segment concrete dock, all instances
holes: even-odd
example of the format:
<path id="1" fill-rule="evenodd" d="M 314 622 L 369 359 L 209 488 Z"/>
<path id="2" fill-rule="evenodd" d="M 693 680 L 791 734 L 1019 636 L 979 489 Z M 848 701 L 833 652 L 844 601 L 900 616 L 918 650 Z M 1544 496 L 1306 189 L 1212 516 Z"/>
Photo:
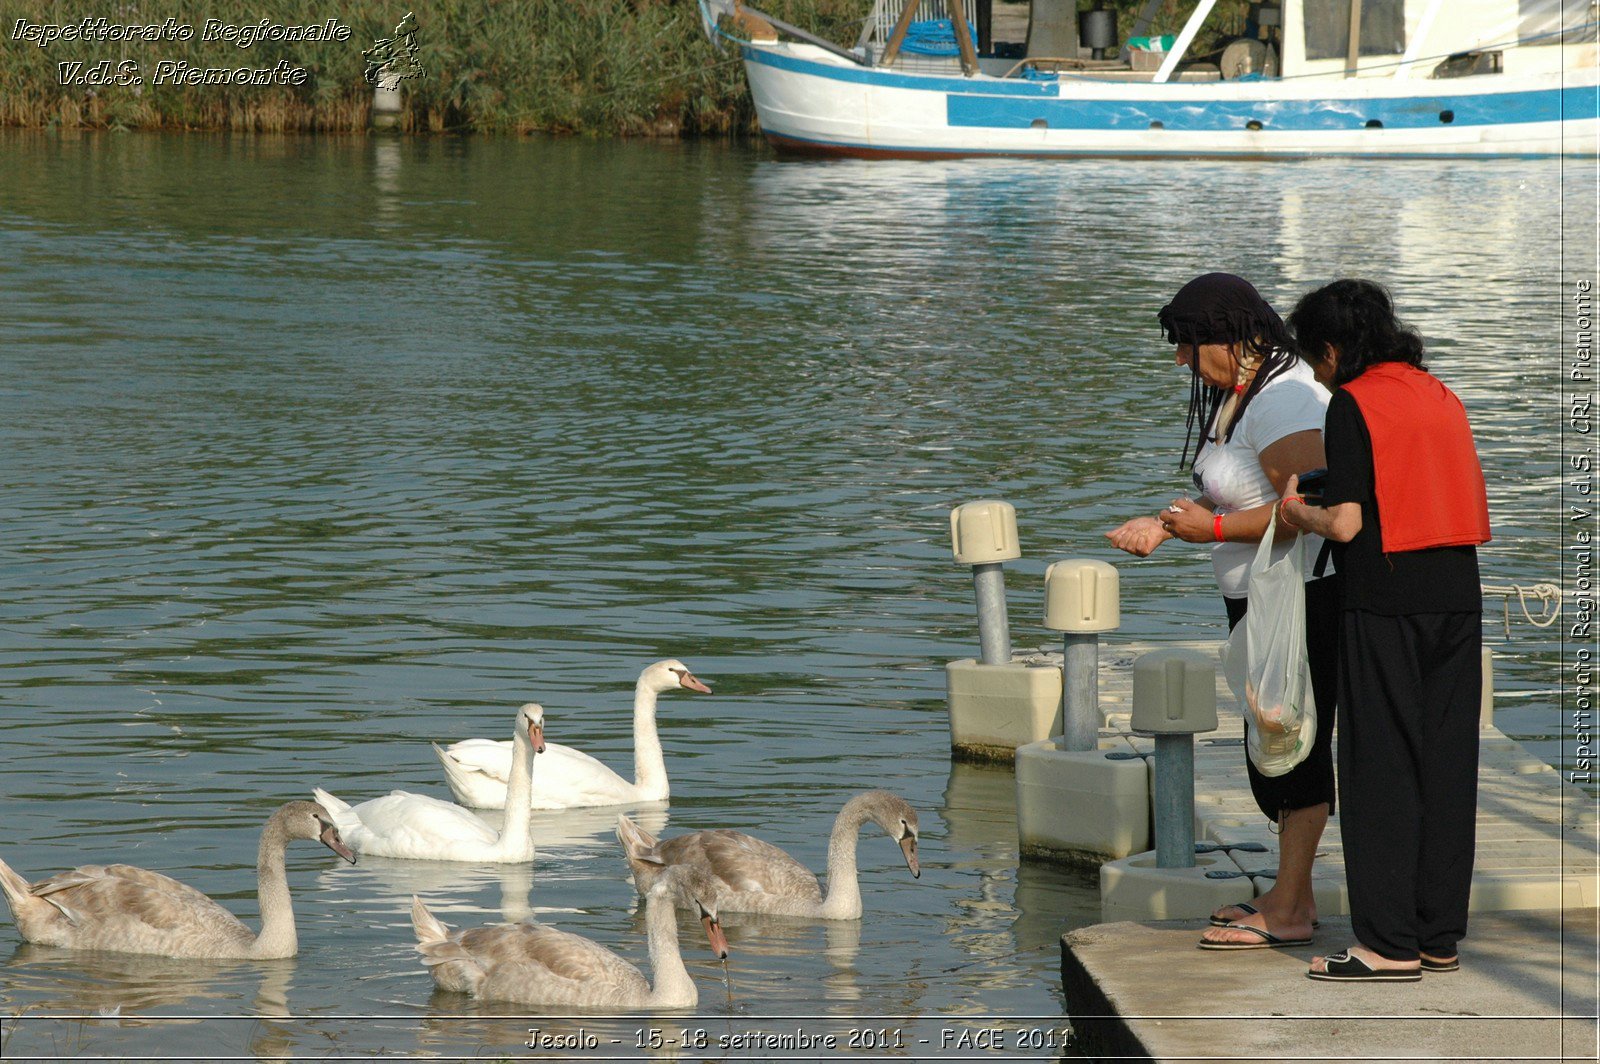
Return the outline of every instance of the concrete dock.
<path id="1" fill-rule="evenodd" d="M 1475 913 L 1460 952 L 1463 967 L 1456 973 L 1426 974 L 1421 983 L 1362 985 L 1334 984 L 1304 978 L 1311 957 L 1342 949 L 1351 939 L 1347 917 L 1324 918 L 1316 947 L 1220 953 L 1196 949 L 1201 922 L 1105 923 L 1069 933 L 1063 941 L 1063 982 L 1077 1046 L 1091 1059 L 1124 1058 L 1164 1060 L 1595 1061 L 1600 1048 L 1596 1024 L 1596 928 L 1600 911 L 1589 909 Z"/>
<path id="2" fill-rule="evenodd" d="M 1304 974 L 1311 958 L 1351 945 L 1338 816 L 1331 819 L 1318 853 L 1314 881 L 1321 926 L 1315 947 L 1218 953 L 1196 949 L 1205 919 L 1112 921 L 1069 933 L 1062 941 L 1064 991 L 1079 1044 L 1088 1056 L 1177 1060 L 1600 1060 L 1596 964 L 1600 898 L 1596 801 L 1493 727 L 1486 713 L 1481 739 L 1477 837 L 1469 938 L 1463 943 L 1461 972 L 1427 975 L 1422 984 L 1354 986 L 1311 981 Z M 1252 800 L 1243 766 L 1242 724 L 1224 680 L 1218 679 L 1219 730 L 1199 738 L 1195 752 L 1196 839 L 1223 843 L 1260 842 L 1266 853 L 1229 852 L 1221 867 L 1245 873 L 1256 896 L 1270 889 L 1277 863 L 1276 836 Z M 1101 743 L 1148 755 L 1153 743 L 1129 732 L 1132 661 L 1151 646 L 1123 646 L 1103 650 L 1099 684 L 1109 734 Z M 1192 643 L 1190 648 L 1214 653 L 1216 643 Z"/>

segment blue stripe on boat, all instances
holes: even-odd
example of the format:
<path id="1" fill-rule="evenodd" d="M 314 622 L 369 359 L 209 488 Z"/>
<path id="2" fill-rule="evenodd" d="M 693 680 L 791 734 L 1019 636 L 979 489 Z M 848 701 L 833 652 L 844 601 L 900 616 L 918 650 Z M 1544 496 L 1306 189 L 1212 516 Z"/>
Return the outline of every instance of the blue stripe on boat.
<path id="1" fill-rule="evenodd" d="M 946 93 L 948 126 L 976 128 L 1028 128 L 1040 119 L 1053 129 L 1143 131 L 1156 121 L 1169 131 L 1208 132 L 1243 131 L 1249 121 L 1259 121 L 1264 131 L 1294 132 L 1361 129 L 1375 119 L 1386 129 L 1438 128 L 1442 112 L 1451 112 L 1453 126 L 1507 125 L 1595 117 L 1597 92 L 1593 87 L 1428 96 L 1232 101 L 1210 99 L 1162 100 L 1060 99 L 1056 82 L 986 81 L 905 74 L 810 61 L 745 46 L 741 51 L 746 61 L 834 80 Z"/>
<path id="2" fill-rule="evenodd" d="M 1158 121 L 1167 131 L 1241 131 L 1249 121 L 1259 122 L 1264 131 L 1294 132 L 1361 129 L 1374 119 L 1387 130 L 1441 127 L 1441 112 L 1453 112 L 1453 126 L 1504 125 L 1561 120 L 1561 90 L 1546 90 L 1454 96 L 1347 99 L 1178 102 L 1133 100 L 1027 100 L 948 94 L 948 124 L 953 127 L 1026 128 L 1041 119 L 1052 129 L 1143 131 Z"/>

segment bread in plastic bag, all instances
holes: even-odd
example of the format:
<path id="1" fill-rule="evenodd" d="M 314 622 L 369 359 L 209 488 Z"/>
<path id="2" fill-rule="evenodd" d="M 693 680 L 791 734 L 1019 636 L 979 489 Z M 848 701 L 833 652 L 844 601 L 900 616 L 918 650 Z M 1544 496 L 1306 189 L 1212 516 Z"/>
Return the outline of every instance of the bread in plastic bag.
<path id="1" fill-rule="evenodd" d="M 1282 776 L 1306 758 L 1315 740 L 1317 725 L 1305 633 L 1304 536 L 1299 536 L 1286 555 L 1274 564 L 1271 557 L 1277 514 L 1276 506 L 1250 568 L 1247 612 L 1221 650 L 1223 670 L 1245 720 L 1247 754 L 1263 776 Z"/>

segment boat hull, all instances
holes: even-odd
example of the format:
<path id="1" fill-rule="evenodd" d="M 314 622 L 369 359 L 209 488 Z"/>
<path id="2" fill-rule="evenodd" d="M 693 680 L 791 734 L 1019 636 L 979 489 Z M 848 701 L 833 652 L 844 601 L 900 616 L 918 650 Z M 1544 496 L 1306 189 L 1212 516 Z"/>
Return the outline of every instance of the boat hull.
<path id="1" fill-rule="evenodd" d="M 1600 130 L 1600 79 L 1593 67 L 1513 78 L 1495 75 L 1449 79 L 1300 79 L 1164 84 L 1071 78 L 1045 81 L 905 73 L 852 65 L 810 45 L 743 45 L 743 57 L 763 132 L 785 154 L 887 158 L 946 158 L 954 156 L 1302 157 L 1315 156 L 1594 155 Z"/>

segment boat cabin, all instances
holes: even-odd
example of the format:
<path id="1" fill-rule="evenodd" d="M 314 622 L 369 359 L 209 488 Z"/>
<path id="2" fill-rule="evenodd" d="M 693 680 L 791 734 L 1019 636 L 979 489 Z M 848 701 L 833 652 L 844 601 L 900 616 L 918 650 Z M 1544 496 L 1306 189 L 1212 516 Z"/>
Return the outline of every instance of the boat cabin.
<path id="1" fill-rule="evenodd" d="M 1205 81 L 1291 77 L 1440 78 L 1499 73 L 1522 74 L 1596 63 L 1596 4 L 1591 0 L 1271 0 L 1249 4 L 1245 15 L 1219 13 L 1217 0 L 1144 0 L 1124 40 L 1118 33 L 1118 14 L 1102 3 L 1080 12 L 1076 0 L 912 0 L 876 0 L 853 51 L 870 65 L 911 72 L 1043 78 L 1064 73 L 1114 81 Z"/>

